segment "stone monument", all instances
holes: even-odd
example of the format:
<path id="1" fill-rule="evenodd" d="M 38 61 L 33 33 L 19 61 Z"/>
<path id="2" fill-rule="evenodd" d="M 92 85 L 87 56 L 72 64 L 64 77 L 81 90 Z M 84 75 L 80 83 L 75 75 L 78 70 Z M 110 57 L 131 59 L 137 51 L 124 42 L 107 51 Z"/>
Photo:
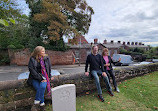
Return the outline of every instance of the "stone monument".
<path id="1" fill-rule="evenodd" d="M 66 85 L 61 85 L 51 89 L 52 97 L 52 107 L 53 111 L 76 111 L 76 88 L 74 84 L 64 84 Z"/>

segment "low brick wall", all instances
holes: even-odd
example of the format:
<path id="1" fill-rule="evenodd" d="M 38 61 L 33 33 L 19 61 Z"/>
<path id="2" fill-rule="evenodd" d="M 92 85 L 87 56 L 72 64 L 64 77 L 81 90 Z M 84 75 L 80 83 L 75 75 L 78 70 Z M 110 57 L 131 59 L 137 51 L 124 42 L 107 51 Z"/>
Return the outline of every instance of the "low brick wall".
<path id="1" fill-rule="evenodd" d="M 46 50 L 46 55 L 47 53 L 50 58 L 52 66 L 53 65 L 69 65 L 74 64 L 74 55 L 72 51 L 71 50 L 63 52 L 59 51 Z M 8 49 L 9 56 L 10 60 L 10 64 L 13 65 L 20 65 L 18 66 L 28 65 L 29 59 L 30 59 L 31 51 L 30 53 L 29 49 L 20 49 L 16 50 L 12 49 Z"/>
<path id="2" fill-rule="evenodd" d="M 26 80 L 18 80 L 16 81 L 8 81 L 0 82 L 0 111 L 11 110 L 13 110 L 17 111 L 21 108 L 30 110 L 29 109 L 33 103 L 34 97 L 35 97 L 35 93 L 34 89 L 26 84 Z M 62 85 L 65 84 L 75 84 L 76 86 L 76 91 L 77 95 L 84 93 L 88 91 L 92 91 L 96 90 L 96 85 L 95 87 L 94 81 L 91 77 L 87 77 L 82 73 L 78 73 L 80 74 L 71 74 L 73 75 L 67 74 L 63 75 L 55 76 L 55 78 L 52 82 L 51 80 L 51 85 L 55 87 L 56 86 Z M 152 64 L 137 66 L 131 66 L 114 70 L 114 71 L 116 78 L 117 81 L 123 81 L 123 80 L 139 76 L 150 73 L 156 71 L 158 71 L 158 63 L 154 63 Z M 101 86 L 105 86 L 105 84 L 101 78 Z"/>

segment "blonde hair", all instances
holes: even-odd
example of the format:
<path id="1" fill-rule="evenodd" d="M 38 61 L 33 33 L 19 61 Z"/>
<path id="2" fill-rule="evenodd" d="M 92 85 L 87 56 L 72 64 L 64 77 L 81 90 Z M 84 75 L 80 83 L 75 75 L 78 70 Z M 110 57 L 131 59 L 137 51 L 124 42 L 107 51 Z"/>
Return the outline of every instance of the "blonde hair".
<path id="1" fill-rule="evenodd" d="M 109 52 L 108 48 L 104 48 L 102 52 L 102 56 L 106 55 L 105 54 L 105 52 Z"/>
<path id="2" fill-rule="evenodd" d="M 45 51 L 45 48 L 41 46 L 37 46 L 34 50 L 31 55 L 33 57 L 37 60 L 38 60 L 41 50 L 44 49 Z"/>

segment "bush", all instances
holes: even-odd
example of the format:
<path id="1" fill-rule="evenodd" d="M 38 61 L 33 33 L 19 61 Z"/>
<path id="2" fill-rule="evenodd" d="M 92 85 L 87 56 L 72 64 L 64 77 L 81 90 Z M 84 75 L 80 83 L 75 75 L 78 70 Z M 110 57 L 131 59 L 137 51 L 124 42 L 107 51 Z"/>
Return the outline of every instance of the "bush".
<path id="1" fill-rule="evenodd" d="M 19 44 L 17 44 L 16 47 L 16 49 L 23 49 L 25 47 L 23 45 Z"/>
<path id="2" fill-rule="evenodd" d="M 0 65 L 9 64 L 10 62 L 9 57 L 8 56 L 4 56 L 0 61 Z"/>
<path id="3" fill-rule="evenodd" d="M 6 49 L 0 49 L 0 53 L 1 51 L 0 56 L 0 65 L 5 65 L 10 63 L 8 52 L 8 50 Z"/>
<path id="4" fill-rule="evenodd" d="M 16 47 L 15 46 L 11 44 L 10 46 L 9 44 L 7 48 L 10 49 L 16 49 Z"/>

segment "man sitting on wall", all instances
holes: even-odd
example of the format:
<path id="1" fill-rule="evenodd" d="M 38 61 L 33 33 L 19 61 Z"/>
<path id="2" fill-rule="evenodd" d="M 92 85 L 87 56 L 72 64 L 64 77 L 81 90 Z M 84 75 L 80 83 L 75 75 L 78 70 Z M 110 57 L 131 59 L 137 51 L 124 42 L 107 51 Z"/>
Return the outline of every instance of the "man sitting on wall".
<path id="1" fill-rule="evenodd" d="M 87 56 L 87 58 L 85 68 L 85 75 L 88 76 L 89 76 L 89 72 L 87 71 L 88 67 L 88 64 L 90 64 L 90 74 L 94 77 L 96 86 L 97 88 L 98 93 L 98 97 L 100 101 L 104 102 L 104 98 L 102 96 L 102 92 L 99 80 L 99 76 L 102 76 L 104 81 L 106 84 L 107 92 L 111 95 L 109 96 L 114 96 L 113 92 L 112 94 L 112 89 L 110 84 L 109 81 L 107 74 L 105 72 L 106 70 L 104 68 L 103 60 L 101 55 L 99 54 L 98 53 L 98 45 L 97 47 L 96 45 L 92 47 L 92 53 Z"/>

